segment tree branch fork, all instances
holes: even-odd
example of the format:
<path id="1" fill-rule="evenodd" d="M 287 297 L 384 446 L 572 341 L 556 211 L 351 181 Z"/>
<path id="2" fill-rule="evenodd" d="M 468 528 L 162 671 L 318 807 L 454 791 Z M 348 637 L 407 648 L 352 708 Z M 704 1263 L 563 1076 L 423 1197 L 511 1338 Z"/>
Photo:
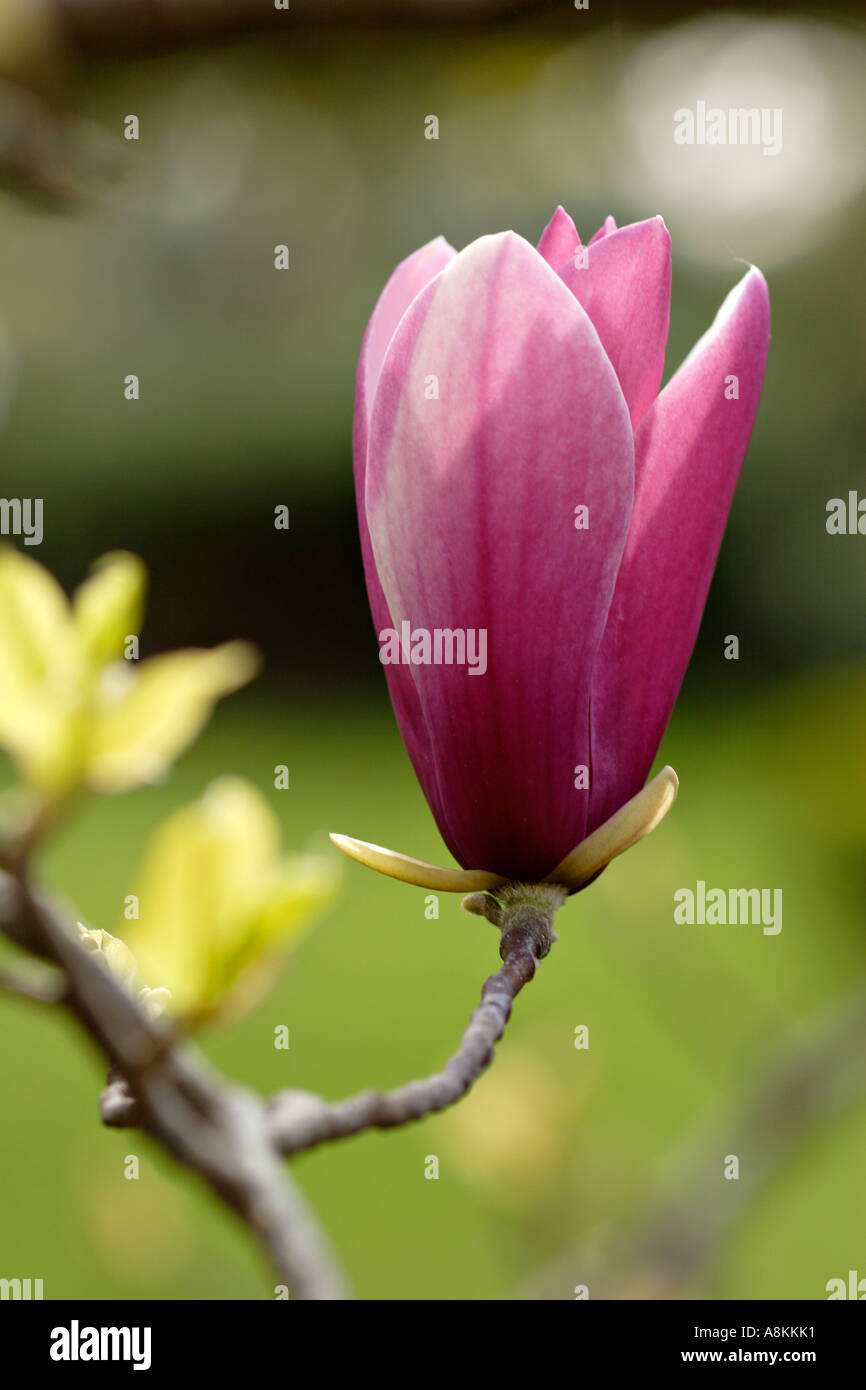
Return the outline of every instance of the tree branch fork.
<path id="1" fill-rule="evenodd" d="M 551 922 L 566 893 L 562 889 L 508 885 L 496 895 L 472 894 L 463 905 L 500 928 L 501 968 L 487 979 L 456 1052 L 439 1072 L 386 1092 L 371 1089 L 336 1103 L 308 1091 L 284 1090 L 267 1100 L 220 1077 L 189 1044 L 177 1038 L 162 1020 L 151 1020 L 98 958 L 80 945 L 53 906 L 30 886 L 26 859 L 5 859 L 0 867 L 0 932 L 55 968 L 36 981 L 0 971 L 0 990 L 44 1005 L 63 1007 L 75 1017 L 109 1060 L 110 1070 L 100 1101 L 101 1122 L 112 1128 L 139 1127 L 188 1169 L 196 1173 L 257 1237 L 293 1299 L 334 1300 L 349 1297 L 335 1253 L 281 1159 L 373 1128 L 388 1129 L 411 1123 L 456 1103 L 490 1065 L 520 990 L 530 982 L 555 938 Z"/>

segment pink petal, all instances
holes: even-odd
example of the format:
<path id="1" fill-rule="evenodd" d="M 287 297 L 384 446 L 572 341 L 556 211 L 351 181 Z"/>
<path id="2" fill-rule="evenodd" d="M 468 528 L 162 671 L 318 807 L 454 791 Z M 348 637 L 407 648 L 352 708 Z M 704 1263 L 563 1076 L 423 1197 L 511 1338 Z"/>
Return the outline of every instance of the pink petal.
<path id="1" fill-rule="evenodd" d="M 391 625 L 385 598 L 376 572 L 364 506 L 369 415 L 384 355 L 398 323 L 416 295 L 455 257 L 456 251 L 440 236 L 412 254 L 396 268 L 382 292 L 369 322 L 362 346 L 357 374 L 353 439 L 354 471 L 362 554 L 369 600 L 376 632 Z M 385 669 L 392 701 L 411 760 L 420 781 L 423 773 L 429 775 L 429 743 L 416 691 L 407 667 L 389 666 Z"/>
<path id="2" fill-rule="evenodd" d="M 698 343 L 647 414 L 636 437 L 636 485 L 634 511 L 614 597 L 593 680 L 592 699 L 593 787 L 588 829 L 599 825 L 643 785 L 668 721 L 694 645 L 742 460 L 750 437 L 762 385 L 769 339 L 769 306 L 766 282 L 753 267 L 727 298 L 708 333 Z M 738 377 L 739 399 L 725 399 L 730 376 Z"/>
<path id="3" fill-rule="evenodd" d="M 463 251 L 413 303 L 386 353 L 371 420 L 366 505 L 376 564 L 395 628 L 487 630 L 487 674 L 471 674 L 467 665 L 409 665 L 432 742 L 435 779 L 420 777 L 445 839 L 460 864 L 513 876 L 543 877 L 584 834 L 589 793 L 574 788 L 574 767 L 588 763 L 590 675 L 606 617 L 627 529 L 633 488 L 633 443 L 624 398 L 588 317 L 534 248 L 512 233 L 482 238 Z M 575 530 L 574 512 L 578 504 L 589 506 L 589 530 Z"/>
<path id="4" fill-rule="evenodd" d="M 539 253 L 553 269 L 558 271 L 569 259 L 574 257 L 576 250 L 581 246 L 579 234 L 571 218 L 560 205 L 556 210 L 543 232 L 537 247 Z"/>
<path id="5" fill-rule="evenodd" d="M 602 225 L 593 236 L 588 244 L 592 245 L 611 233 L 617 230 L 617 225 L 612 215 L 608 215 Z"/>
<path id="6" fill-rule="evenodd" d="M 656 397 L 662 377 L 669 319 L 671 272 L 670 238 L 662 219 L 658 217 L 609 232 L 588 249 L 586 268 L 577 267 L 573 260 L 559 266 L 560 275 L 588 312 L 615 370 L 628 403 L 634 430 Z"/>
<path id="7" fill-rule="evenodd" d="M 392 274 L 381 294 L 370 319 L 363 343 L 358 372 L 358 394 L 366 404 L 368 419 L 384 355 L 401 318 L 415 297 L 454 257 L 457 253 L 444 238 L 440 236 L 419 249 L 401 262 Z"/>

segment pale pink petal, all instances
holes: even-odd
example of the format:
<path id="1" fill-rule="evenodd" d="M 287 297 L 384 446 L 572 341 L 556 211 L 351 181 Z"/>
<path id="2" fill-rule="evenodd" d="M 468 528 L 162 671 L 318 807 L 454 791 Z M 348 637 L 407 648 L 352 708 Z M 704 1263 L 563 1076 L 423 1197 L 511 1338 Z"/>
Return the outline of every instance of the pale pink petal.
<path id="1" fill-rule="evenodd" d="M 572 260 L 559 267 L 561 276 L 586 309 L 615 370 L 628 403 L 634 430 L 656 397 L 662 376 L 669 320 L 671 276 L 670 238 L 663 220 L 659 217 L 611 231 L 587 249 L 585 266 Z"/>
<path id="2" fill-rule="evenodd" d="M 556 210 L 543 232 L 537 247 L 539 253 L 554 270 L 558 270 L 569 258 L 573 258 L 576 251 L 580 246 L 580 238 L 572 219 L 561 206 L 557 206 Z"/>
<path id="3" fill-rule="evenodd" d="M 360 395 L 366 404 L 368 419 L 384 355 L 400 320 L 414 298 L 457 254 L 453 247 L 440 236 L 413 253 L 399 264 L 383 289 L 369 322 L 362 346 L 357 382 Z"/>
<path id="4" fill-rule="evenodd" d="M 390 617 L 374 564 L 364 505 L 368 429 L 369 415 L 384 354 L 401 318 L 415 297 L 457 254 L 454 249 L 441 236 L 412 254 L 396 268 L 381 294 L 368 325 L 362 346 L 357 373 L 353 438 L 354 472 L 362 555 L 369 600 L 376 633 L 390 625 Z M 385 668 L 392 701 L 411 760 L 418 776 L 429 775 L 429 743 L 415 688 L 407 668 L 391 666 Z"/>
<path id="5" fill-rule="evenodd" d="M 535 249 L 512 233 L 483 238 L 467 248 L 417 298 L 399 326 L 383 363 L 370 426 L 366 506 L 376 565 L 395 628 L 486 630 L 487 673 L 471 675 L 469 665 L 410 665 L 432 744 L 435 784 L 422 771 L 421 780 L 447 843 L 461 864 L 513 876 L 543 877 L 584 836 L 588 791 L 574 788 L 574 767 L 589 764 L 589 682 L 625 541 L 633 489 L 633 442 L 624 397 L 587 315 Z M 576 507 L 589 507 L 589 529 L 575 529 Z"/>
<path id="6" fill-rule="evenodd" d="M 754 267 L 726 299 L 713 325 L 679 369 L 644 420 L 636 436 L 636 485 L 633 517 L 592 686 L 592 791 L 589 830 L 600 824 L 641 788 L 656 754 L 692 652 L 740 468 L 748 444 L 762 386 L 769 339 L 769 306 L 766 282 Z"/>
<path id="7" fill-rule="evenodd" d="M 612 215 L 608 215 L 603 224 L 595 233 L 588 244 L 591 246 L 612 232 L 617 231 L 617 225 L 615 220 Z"/>

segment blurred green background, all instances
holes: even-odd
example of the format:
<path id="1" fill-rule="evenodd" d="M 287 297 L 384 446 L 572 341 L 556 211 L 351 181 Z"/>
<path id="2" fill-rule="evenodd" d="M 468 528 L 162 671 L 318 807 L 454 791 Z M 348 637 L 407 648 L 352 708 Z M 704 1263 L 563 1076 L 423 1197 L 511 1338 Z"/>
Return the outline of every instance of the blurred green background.
<path id="1" fill-rule="evenodd" d="M 245 636 L 264 650 L 265 676 L 230 701 L 163 787 L 88 806 L 48 847 L 43 876 L 92 925 L 115 930 L 149 830 L 221 771 L 246 775 L 270 797 L 291 847 L 322 846 L 334 828 L 441 863 L 446 857 L 395 730 L 364 597 L 351 483 L 353 369 L 368 314 L 395 262 L 441 231 L 455 245 L 508 226 L 535 241 L 557 201 L 570 209 L 585 240 L 611 211 L 620 223 L 663 213 L 675 244 L 669 375 L 751 260 L 769 279 L 774 327 L 765 391 L 696 653 L 661 754 L 681 775 L 681 796 L 668 823 L 561 913 L 559 944 L 518 1006 L 492 1071 L 456 1110 L 405 1131 L 365 1136 L 301 1158 L 294 1169 L 340 1249 L 359 1298 L 498 1299 L 529 1291 L 566 1299 L 598 1264 L 618 1297 L 635 1293 L 633 1261 L 611 1253 L 677 1189 L 697 1137 L 718 1136 L 708 1199 L 733 1208 L 698 1269 L 684 1269 L 673 1296 L 823 1298 L 826 1280 L 866 1268 L 864 1031 L 820 1085 L 847 1078 L 846 1102 L 794 1143 L 787 1136 L 804 1097 L 794 1088 L 737 1149 L 744 1177 L 772 1150 L 775 1173 L 738 1205 L 721 1173 L 739 1112 L 774 1061 L 837 1020 L 864 985 L 865 540 L 825 533 L 826 501 L 863 485 L 865 32 L 846 8 L 738 13 L 622 5 L 476 5 L 461 22 L 448 6 L 293 8 L 255 31 L 241 4 L 221 5 L 208 33 L 186 19 L 155 32 L 136 2 L 113 29 L 98 5 L 0 0 L 0 493 L 46 499 L 42 561 L 71 586 L 103 550 L 133 548 L 151 567 L 152 596 L 142 653 Z M 99 1128 L 100 1062 L 70 1024 L 0 998 L 0 1277 L 43 1277 L 46 1298 L 264 1298 L 274 1282 L 243 1231 L 142 1138 Z M 246 1021 L 200 1040 L 225 1071 L 265 1092 L 290 1084 L 336 1096 L 434 1071 L 454 1048 L 496 954 L 495 933 L 443 896 L 438 922 L 424 919 L 424 894 L 347 865 L 338 902 L 298 950 L 276 990 Z M 696 102 L 782 108 L 784 151 L 675 147 L 672 111 Z M 674 925 L 673 891 L 696 883 L 783 888 L 784 930 Z M 276 763 L 289 764 L 291 790 L 272 790 Z M 142 1156 L 140 1181 L 122 1178 L 127 1153 Z M 291 270 L 273 270 L 275 244 L 290 246 Z M 740 661 L 722 659 L 726 634 L 740 635 Z M 290 1027 L 290 1051 L 273 1050 L 274 1025 Z M 123 378 L 136 372 L 142 399 L 124 401 Z M 290 506 L 290 531 L 273 530 L 275 505 Z M 127 114 L 140 116 L 140 141 L 121 138 Z M 424 140 L 426 115 L 439 116 L 440 140 Z M 589 1051 L 573 1047 L 578 1024 L 590 1027 Z M 439 1181 L 424 1180 L 429 1154 L 440 1157 Z"/>

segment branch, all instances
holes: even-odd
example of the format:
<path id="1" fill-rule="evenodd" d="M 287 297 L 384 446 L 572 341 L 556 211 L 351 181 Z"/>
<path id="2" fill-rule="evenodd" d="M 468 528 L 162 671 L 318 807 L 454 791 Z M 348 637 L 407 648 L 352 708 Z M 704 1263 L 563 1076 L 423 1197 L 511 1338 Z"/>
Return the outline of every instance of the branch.
<path id="1" fill-rule="evenodd" d="M 301 1196 L 282 1171 L 281 1157 L 372 1127 L 391 1129 L 454 1104 L 490 1065 L 518 993 L 532 978 L 555 938 L 552 922 L 568 891 L 559 885 L 505 884 L 493 894 L 471 894 L 463 907 L 492 921 L 500 930 L 501 969 L 486 981 L 457 1051 L 442 1071 L 387 1093 L 369 1091 L 336 1105 L 306 1092 L 282 1092 L 267 1106 L 252 1093 L 212 1077 L 161 1023 L 149 1017 L 95 956 L 81 947 L 46 903 L 29 889 L 27 870 L 31 841 L 24 850 L 0 850 L 0 930 L 20 945 L 60 967 L 66 982 L 60 998 L 105 1052 L 112 1065 L 99 1107 L 104 1124 L 115 1127 L 140 1126 L 196 1174 L 255 1231 L 296 1299 L 331 1300 L 345 1297 L 342 1281 L 325 1240 Z M 34 993 L 16 979 L 15 993 Z"/>
<path id="2" fill-rule="evenodd" d="M 62 968 L 67 984 L 64 1002 L 111 1060 L 115 1085 L 120 1074 L 134 1102 L 137 1119 L 177 1160 L 195 1172 L 256 1232 L 293 1297 L 304 1300 L 334 1300 L 347 1296 L 332 1255 L 302 1197 L 284 1171 L 270 1138 L 264 1106 L 252 1093 L 217 1082 L 177 1044 L 170 1033 L 150 1020 L 96 958 L 78 945 L 46 903 L 34 896 L 24 880 L 0 875 L 0 930 Z"/>
<path id="3" fill-rule="evenodd" d="M 33 979 L 0 969 L 0 992 L 27 999 L 29 1001 L 51 1006 L 64 1002 L 66 991 L 62 983 L 48 974 L 40 979 Z"/>
<path id="4" fill-rule="evenodd" d="M 100 962 L 75 941 L 48 905 L 30 891 L 21 861 L 6 857 L 7 871 L 0 873 L 0 929 L 21 945 L 60 966 L 66 981 L 63 1003 L 77 1017 L 112 1062 L 100 1105 L 102 1122 L 113 1127 L 140 1126 L 201 1179 L 255 1231 L 296 1299 L 325 1300 L 344 1298 L 343 1285 L 326 1242 L 298 1191 L 283 1173 L 280 1158 L 368 1128 L 395 1128 L 440 1110 L 460 1099 L 491 1063 L 518 993 L 531 979 L 554 940 L 552 920 L 566 893 L 559 886 L 506 885 L 497 896 L 472 895 L 463 905 L 499 926 L 502 967 L 486 981 L 457 1051 L 441 1072 L 386 1093 L 370 1091 L 335 1105 L 312 1093 L 281 1092 L 267 1106 L 255 1095 L 210 1076 L 160 1023 L 150 1019 Z"/>
<path id="5" fill-rule="evenodd" d="M 462 1098 L 493 1061 L 495 1047 L 505 1031 L 516 995 L 533 979 L 539 961 L 547 954 L 555 936 L 552 930 L 552 917 L 565 895 L 552 887 L 542 894 L 550 902 L 529 906 L 504 907 L 477 894 L 464 905 L 502 927 L 500 946 L 503 967 L 483 983 L 480 1003 L 471 1016 L 458 1049 L 441 1071 L 385 1093 L 369 1089 L 341 1102 L 331 1102 L 312 1092 L 285 1089 L 274 1096 L 265 1110 L 270 1143 L 284 1156 L 308 1150 L 324 1142 L 349 1137 L 370 1128 L 388 1129 L 411 1123 L 446 1108 Z M 141 1122 L 137 1102 L 121 1075 L 112 1075 L 101 1099 L 102 1122 L 113 1127 L 131 1127 Z"/>
<path id="6" fill-rule="evenodd" d="M 483 984 L 480 1005 L 474 1010 L 457 1051 L 440 1072 L 421 1080 L 415 1080 L 390 1092 L 366 1091 L 342 1102 L 330 1103 L 313 1093 L 289 1089 L 274 1096 L 268 1108 L 269 1131 L 272 1141 L 284 1155 L 306 1150 L 323 1142 L 348 1137 L 369 1128 L 385 1129 L 409 1123 L 448 1107 L 461 1098 L 492 1063 L 495 1046 L 504 1033 L 517 994 L 534 976 L 538 961 L 546 954 L 552 939 L 550 920 L 540 913 L 534 920 L 525 915 L 521 922 L 503 933 L 500 948 L 503 966 Z"/>

